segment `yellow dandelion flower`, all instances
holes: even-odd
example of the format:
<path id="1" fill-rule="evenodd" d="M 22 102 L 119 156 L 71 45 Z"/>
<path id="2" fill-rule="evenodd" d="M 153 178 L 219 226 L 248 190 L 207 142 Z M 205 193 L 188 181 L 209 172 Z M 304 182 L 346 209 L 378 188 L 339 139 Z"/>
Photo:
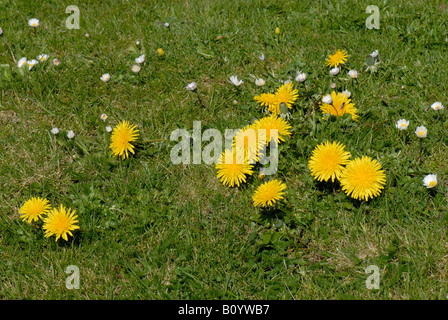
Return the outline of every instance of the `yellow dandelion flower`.
<path id="1" fill-rule="evenodd" d="M 26 201 L 19 210 L 20 217 L 23 221 L 27 221 L 29 223 L 33 221 L 37 221 L 51 209 L 51 205 L 50 205 L 48 200 L 38 197 L 33 197 Z"/>
<path id="2" fill-rule="evenodd" d="M 344 50 L 337 50 L 333 55 L 329 55 L 328 59 L 326 61 L 326 66 L 328 66 L 332 68 L 334 67 L 338 67 L 340 65 L 344 64 L 347 60 L 348 55 L 346 51 Z"/>
<path id="3" fill-rule="evenodd" d="M 333 115 L 337 117 L 342 116 L 347 113 L 351 114 L 353 120 L 357 121 L 358 116 L 357 113 L 357 109 L 354 104 L 347 96 L 347 95 L 342 93 L 333 91 L 331 94 L 332 99 L 332 103 L 328 104 L 323 102 L 320 107 L 321 111 L 325 114 Z"/>
<path id="4" fill-rule="evenodd" d="M 316 179 L 319 181 L 327 181 L 331 179 L 332 183 L 339 177 L 344 167 L 348 162 L 350 157 L 350 153 L 345 150 L 345 146 L 338 142 L 331 142 L 328 141 L 316 146 L 308 163 L 308 168 L 309 168 L 314 179 Z"/>
<path id="5" fill-rule="evenodd" d="M 235 149 L 226 149 L 220 156 L 216 165 L 217 172 L 217 176 L 223 184 L 231 187 L 235 186 L 235 185 L 239 187 L 243 182 L 246 182 L 246 175 L 250 175 L 254 172 L 252 170 L 253 166 L 249 164 L 247 158 L 243 157 L 242 153 L 236 152 Z"/>
<path id="6" fill-rule="evenodd" d="M 110 147 L 114 156 L 121 156 L 123 160 L 128 157 L 130 151 L 134 155 L 134 146 L 130 143 L 137 140 L 138 136 L 136 128 L 136 125 L 131 125 L 126 121 L 122 121 L 114 128 L 111 137 L 111 142 Z"/>
<path id="7" fill-rule="evenodd" d="M 278 106 L 277 100 L 275 94 L 269 93 L 264 93 L 254 97 L 254 101 L 255 99 L 261 106 L 265 107 L 269 110 L 279 110 L 279 104 Z"/>
<path id="8" fill-rule="evenodd" d="M 234 137 L 233 143 L 233 147 L 236 148 L 237 153 L 243 151 L 243 156 L 248 159 L 248 163 L 252 164 L 259 160 L 258 156 L 260 152 L 266 143 L 266 134 L 264 130 L 259 131 L 257 126 L 254 123 L 237 131 Z"/>
<path id="9" fill-rule="evenodd" d="M 383 188 L 386 180 L 386 177 L 384 171 L 381 166 L 376 160 L 366 156 L 364 156 L 350 161 L 342 172 L 339 179 L 343 190 L 347 195 L 360 200 L 368 200 L 370 196 L 372 198 L 378 196 Z"/>
<path id="10" fill-rule="evenodd" d="M 158 48 L 157 51 L 157 52 L 159 56 L 163 56 L 165 53 L 163 49 L 162 48 Z"/>
<path id="11" fill-rule="evenodd" d="M 278 88 L 275 94 L 276 102 L 275 106 L 275 110 L 269 110 L 273 113 L 277 113 L 276 114 L 280 113 L 280 104 L 283 103 L 290 109 L 294 103 L 298 98 L 298 90 L 293 88 L 293 83 L 289 82 Z"/>
<path id="12" fill-rule="evenodd" d="M 265 207 L 274 205 L 278 201 L 284 198 L 284 191 L 286 188 L 286 184 L 275 179 L 268 182 L 261 184 L 255 191 L 252 197 L 254 207 L 260 206 Z"/>
<path id="13" fill-rule="evenodd" d="M 67 209 L 61 204 L 59 208 L 54 208 L 49 212 L 47 217 L 43 219 L 44 223 L 43 228 L 45 232 L 45 237 L 56 236 L 56 242 L 61 236 L 64 240 L 68 241 L 67 234 L 73 237 L 72 231 L 80 228 L 75 224 L 78 222 L 76 214 L 75 216 L 75 211 L 71 211 L 71 208 Z"/>
<path id="14" fill-rule="evenodd" d="M 272 116 L 265 117 L 255 122 L 256 125 L 259 130 L 266 130 L 266 145 L 269 145 L 272 139 L 270 129 L 277 130 L 278 134 L 275 143 L 279 144 L 279 141 L 285 141 L 285 137 L 292 135 L 290 131 L 291 127 L 288 122 L 275 114 L 270 115 Z"/>

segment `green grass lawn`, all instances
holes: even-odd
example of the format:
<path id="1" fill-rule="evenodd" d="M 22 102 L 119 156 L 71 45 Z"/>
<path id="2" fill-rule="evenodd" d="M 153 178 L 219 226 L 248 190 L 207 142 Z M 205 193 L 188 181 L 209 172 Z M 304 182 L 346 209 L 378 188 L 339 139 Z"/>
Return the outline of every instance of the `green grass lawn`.
<path id="1" fill-rule="evenodd" d="M 446 59 L 448 52 L 448 7 L 440 1 L 343 1 L 249 0 L 133 1 L 117 0 L 72 2 L 60 1 L 0 0 L 0 64 L 6 64 L 0 83 L 0 299 L 446 299 L 448 294 L 447 275 L 448 248 L 447 181 L 447 108 L 435 112 L 430 107 L 436 100 L 448 105 L 448 77 Z M 218 178 L 214 164 L 172 164 L 170 133 L 177 128 L 193 129 L 193 121 L 201 121 L 202 129 L 240 129 L 265 115 L 253 97 L 265 92 L 273 92 L 288 78 L 301 93 L 288 119 L 293 135 L 280 145 L 278 172 L 272 177 L 287 183 L 282 213 L 269 214 L 252 204 L 252 193 L 262 182 L 255 173 L 240 187 L 226 187 Z M 365 155 L 378 160 L 386 172 L 386 183 L 379 197 L 361 202 L 345 195 L 338 183 L 316 182 L 307 165 L 314 147 L 326 140 L 341 141 L 354 157 Z M 80 229 L 67 241 L 44 237 L 41 224 L 22 221 L 18 212 L 25 201 L 34 196 L 46 197 L 54 206 L 62 204 L 77 211 Z M 123 160 L 113 157 L 109 148 L 111 134 L 104 129 L 123 120 L 136 124 L 140 134 L 135 155 Z M 359 116 L 357 123 L 349 117 L 324 120 L 318 106 L 322 96 L 331 92 L 330 83 L 336 83 L 335 91 L 349 90 Z M 331 76 L 325 60 L 338 49 L 346 50 L 350 57 L 339 75 Z M 67 290 L 65 269 L 71 264 L 80 267 L 80 289 Z M 373 4 L 380 9 L 380 29 L 366 29 L 366 6 Z M 367 290 L 365 268 L 375 264 L 380 271 L 380 289 Z M 66 29 L 65 20 L 70 16 L 65 10 L 68 5 L 80 7 L 80 29 Z M 16 62 L 22 57 L 33 59 L 44 52 L 51 57 L 29 70 L 18 69 Z M 376 49 L 382 61 L 375 74 L 365 70 L 366 57 Z M 439 185 L 429 190 L 421 182 L 426 174 L 437 174 Z M 147 58 L 138 75 L 130 71 L 136 57 L 144 53 Z M 407 131 L 397 131 L 394 123 L 403 117 L 411 122 Z M 420 124 L 428 128 L 428 137 L 421 140 L 413 133 Z M 295 81 L 293 73 L 299 69 L 308 75 L 305 84 Z M 184 88 L 192 80 L 198 83 L 198 96 Z M 228 81 L 234 74 L 245 82 L 237 88 Z M 358 80 L 348 79 L 347 70 L 359 70 Z M 30 18 L 41 20 L 37 29 L 27 26 Z M 255 77 L 265 78 L 265 86 L 255 86 Z M 112 76 L 106 84 L 99 79 L 106 72 Z M 49 132 L 54 126 L 60 129 L 58 136 Z M 73 130 L 76 136 L 69 140 L 66 131 Z M 52 59 L 59 58 L 61 65 L 53 66 Z M 166 52 L 162 57 L 156 53 L 159 47 Z M 109 115 L 105 122 L 99 118 L 102 113 Z"/>

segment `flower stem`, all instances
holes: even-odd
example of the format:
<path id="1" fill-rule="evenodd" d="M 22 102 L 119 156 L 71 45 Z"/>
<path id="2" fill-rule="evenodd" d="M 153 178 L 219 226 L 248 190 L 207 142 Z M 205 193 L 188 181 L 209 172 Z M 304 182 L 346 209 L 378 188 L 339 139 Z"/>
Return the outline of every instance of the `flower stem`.
<path id="1" fill-rule="evenodd" d="M 10 52 L 12 57 L 15 64 L 17 64 L 17 62 L 15 58 L 14 54 L 10 46 L 4 38 L 2 36 L 2 39 L 9 49 Z"/>

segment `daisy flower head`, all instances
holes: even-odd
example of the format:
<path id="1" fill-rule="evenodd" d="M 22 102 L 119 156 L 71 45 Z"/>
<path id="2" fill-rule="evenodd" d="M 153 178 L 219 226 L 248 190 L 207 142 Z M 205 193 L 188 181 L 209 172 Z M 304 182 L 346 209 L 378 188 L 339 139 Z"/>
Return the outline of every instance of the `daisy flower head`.
<path id="1" fill-rule="evenodd" d="M 441 102 L 434 102 L 431 106 L 432 109 L 436 111 L 439 110 L 443 109 L 444 107 Z"/>
<path id="2" fill-rule="evenodd" d="M 332 142 L 326 141 L 320 144 L 315 147 L 308 163 L 308 167 L 314 179 L 321 181 L 327 181 L 331 179 L 332 182 L 339 178 L 345 165 L 349 162 L 350 152 L 346 151 L 344 145 L 339 142 Z"/>
<path id="3" fill-rule="evenodd" d="M 342 93 L 333 91 L 330 95 L 332 103 L 326 103 L 323 98 L 320 108 L 324 114 L 332 115 L 338 117 L 342 116 L 347 113 L 351 114 L 353 120 L 357 121 L 358 116 L 357 113 L 357 109 L 355 108 L 355 104 L 351 102 L 347 95 Z M 329 101 L 330 99 L 326 100 Z"/>
<path id="4" fill-rule="evenodd" d="M 256 121 L 255 124 L 258 130 L 265 130 L 266 138 L 266 145 L 269 145 L 270 141 L 275 138 L 274 143 L 277 144 L 281 141 L 285 141 L 285 137 L 290 137 L 291 133 L 290 129 L 292 128 L 287 121 L 280 117 L 276 114 L 272 114 L 272 115 L 262 118 Z M 270 131 L 273 130 L 277 132 L 277 137 L 271 136 L 272 132 Z"/>
<path id="5" fill-rule="evenodd" d="M 329 73 L 334 76 L 340 73 L 341 69 L 339 67 L 335 67 L 331 69 L 330 69 Z"/>
<path id="6" fill-rule="evenodd" d="M 74 138 L 75 135 L 73 131 L 71 130 L 67 132 L 67 137 L 70 139 Z"/>
<path id="7" fill-rule="evenodd" d="M 59 129 L 57 127 L 53 127 L 50 132 L 54 135 L 55 135 L 59 133 Z"/>
<path id="8" fill-rule="evenodd" d="M 136 129 L 136 125 L 132 125 L 127 121 L 123 120 L 114 128 L 111 137 L 111 142 L 110 147 L 114 156 L 120 156 L 123 160 L 129 156 L 129 152 L 134 154 L 134 146 L 132 142 L 136 141 L 138 137 L 138 130 Z"/>
<path id="9" fill-rule="evenodd" d="M 139 65 L 136 64 L 131 67 L 132 72 L 136 73 L 140 72 L 141 68 Z"/>
<path id="10" fill-rule="evenodd" d="M 42 62 L 48 60 L 49 56 L 50 55 L 44 54 L 42 54 L 38 56 L 37 59 L 38 61 Z"/>
<path id="11" fill-rule="evenodd" d="M 186 86 L 186 88 L 187 90 L 192 91 L 196 90 L 197 88 L 197 84 L 196 82 L 192 82 L 190 83 Z"/>
<path id="12" fill-rule="evenodd" d="M 263 207 L 273 206 L 276 202 L 283 199 L 285 194 L 284 190 L 287 189 L 286 184 L 276 179 L 272 180 L 264 183 L 259 186 L 255 191 L 252 197 L 254 207 L 262 206 Z"/>
<path id="13" fill-rule="evenodd" d="M 257 78 L 255 81 L 255 83 L 257 86 L 261 86 L 265 85 L 265 80 L 261 78 Z"/>
<path id="14" fill-rule="evenodd" d="M 107 132 L 112 132 L 112 130 L 113 130 L 111 126 L 106 126 L 105 128 Z"/>
<path id="15" fill-rule="evenodd" d="M 332 104 L 333 100 L 331 94 L 329 94 L 325 95 L 322 99 L 322 102 L 325 104 Z"/>
<path id="16" fill-rule="evenodd" d="M 60 65 L 60 61 L 56 58 L 53 59 L 53 63 L 55 66 L 59 66 Z"/>
<path id="17" fill-rule="evenodd" d="M 237 76 L 230 76 L 230 78 L 229 79 L 232 84 L 236 86 L 240 86 L 243 82 L 242 80 L 239 80 Z"/>
<path id="18" fill-rule="evenodd" d="M 33 18 L 28 21 L 28 25 L 31 27 L 35 27 L 39 26 L 39 20 L 35 18 Z"/>
<path id="19" fill-rule="evenodd" d="M 298 98 L 298 94 L 299 96 L 298 90 L 293 88 L 293 84 L 291 82 L 287 82 L 277 89 L 276 94 L 275 92 L 276 104 L 277 110 L 274 110 L 277 112 L 270 111 L 274 113 L 280 113 L 280 104 L 283 103 L 290 109 L 291 109 L 294 103 Z"/>
<path id="20" fill-rule="evenodd" d="M 217 162 L 215 166 L 217 170 L 217 176 L 223 184 L 230 187 L 239 186 L 244 182 L 246 182 L 246 175 L 250 175 L 253 173 L 252 166 L 244 157 L 243 153 L 235 151 L 235 147 L 231 149 L 226 149 L 219 157 Z"/>
<path id="21" fill-rule="evenodd" d="M 415 133 L 419 138 L 426 138 L 427 136 L 427 128 L 424 126 L 420 126 L 416 128 Z"/>
<path id="22" fill-rule="evenodd" d="M 101 113 L 100 119 L 104 121 L 109 117 L 107 115 L 103 113 L 102 115 Z"/>
<path id="23" fill-rule="evenodd" d="M 346 95 L 347 98 L 350 98 L 351 96 L 351 92 L 347 90 L 342 91 L 342 94 L 345 95 Z"/>
<path id="24" fill-rule="evenodd" d="M 331 68 L 338 67 L 346 62 L 347 60 L 348 55 L 346 51 L 344 50 L 337 50 L 334 54 L 330 55 L 326 61 L 326 66 L 333 67 Z"/>
<path id="25" fill-rule="evenodd" d="M 169 28 L 170 26 L 171 25 L 167 22 L 165 22 L 164 25 L 165 28 Z"/>
<path id="26" fill-rule="evenodd" d="M 45 232 L 45 237 L 49 237 L 55 234 L 56 238 L 55 241 L 62 237 L 62 239 L 68 241 L 68 235 L 73 236 L 72 232 L 80 227 L 76 225 L 78 216 L 75 215 L 75 211 L 70 208 L 66 208 L 61 204 L 59 208 L 53 208 L 43 220 L 44 221 L 43 228 Z"/>
<path id="27" fill-rule="evenodd" d="M 41 217 L 43 215 L 47 214 L 51 208 L 48 200 L 40 197 L 33 197 L 26 201 L 19 210 L 20 217 L 23 221 L 27 221 L 29 223 L 33 221 L 38 221 Z"/>
<path id="28" fill-rule="evenodd" d="M 303 82 L 305 81 L 307 77 L 306 73 L 298 73 L 296 77 L 295 76 L 295 80 L 299 82 Z"/>
<path id="29" fill-rule="evenodd" d="M 354 70 L 350 70 L 348 73 L 349 76 L 353 79 L 359 78 L 358 77 L 358 71 Z"/>
<path id="30" fill-rule="evenodd" d="M 396 123 L 395 125 L 397 129 L 401 130 L 405 130 L 407 129 L 409 125 L 409 121 L 408 121 L 404 119 L 399 119 Z"/>
<path id="31" fill-rule="evenodd" d="M 350 197 L 360 200 L 368 200 L 379 195 L 384 187 L 386 176 L 380 164 L 378 161 L 369 157 L 363 156 L 350 161 L 349 161 L 339 178 L 343 191 Z"/>
<path id="32" fill-rule="evenodd" d="M 17 64 L 19 68 L 23 67 L 23 66 L 27 65 L 27 59 L 26 57 L 22 57 L 18 62 Z"/>
<path id="33" fill-rule="evenodd" d="M 103 74 L 100 79 L 104 82 L 108 82 L 109 81 L 111 77 L 109 73 L 105 73 L 107 74 Z"/>
<path id="34" fill-rule="evenodd" d="M 432 188 L 436 186 L 437 184 L 437 175 L 435 174 L 429 174 L 424 177 L 423 182 L 424 186 L 426 186 L 428 188 Z"/>
<path id="35" fill-rule="evenodd" d="M 136 63 L 141 64 L 145 61 L 145 54 L 142 54 L 142 55 L 136 58 L 135 61 Z"/>
<path id="36" fill-rule="evenodd" d="M 38 64 L 38 61 L 34 59 L 33 59 L 29 61 L 27 61 L 27 64 L 29 68 L 30 71 L 34 66 Z"/>

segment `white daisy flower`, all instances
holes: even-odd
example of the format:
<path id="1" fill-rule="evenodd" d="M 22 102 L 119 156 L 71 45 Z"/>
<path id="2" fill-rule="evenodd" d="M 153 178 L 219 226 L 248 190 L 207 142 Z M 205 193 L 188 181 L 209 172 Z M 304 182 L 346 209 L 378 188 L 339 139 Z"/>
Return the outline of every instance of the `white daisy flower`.
<path id="1" fill-rule="evenodd" d="M 432 109 L 437 111 L 438 110 L 443 109 L 444 107 L 441 102 L 436 102 L 432 104 L 431 107 Z"/>
<path id="2" fill-rule="evenodd" d="M 107 132 L 111 132 L 112 131 L 112 127 L 110 126 L 106 126 L 105 128 Z"/>
<path id="3" fill-rule="evenodd" d="M 255 80 L 255 84 L 258 86 L 262 86 L 265 85 L 265 80 L 261 78 L 259 78 Z"/>
<path id="4" fill-rule="evenodd" d="M 42 54 L 38 56 L 37 59 L 37 60 L 42 62 L 47 60 L 49 57 L 50 56 L 46 54 Z"/>
<path id="5" fill-rule="evenodd" d="M 106 114 L 103 114 L 100 116 L 101 120 L 105 121 L 108 117 Z"/>
<path id="6" fill-rule="evenodd" d="M 299 73 L 295 78 L 296 81 L 300 82 L 304 82 L 306 80 L 307 76 L 305 73 Z"/>
<path id="7" fill-rule="evenodd" d="M 342 91 L 342 95 L 346 95 L 347 98 L 350 98 L 351 96 L 351 92 L 347 90 L 343 90 L 345 91 Z"/>
<path id="8" fill-rule="evenodd" d="M 334 76 L 340 73 L 340 68 L 336 67 L 331 69 L 330 69 L 329 73 Z"/>
<path id="9" fill-rule="evenodd" d="M 337 85 L 336 84 L 336 83 L 331 83 L 330 86 L 330 88 L 334 89 L 334 87 L 335 89 Z"/>
<path id="10" fill-rule="evenodd" d="M 59 66 L 60 65 L 60 61 L 56 58 L 54 60 L 53 58 L 53 63 L 55 66 Z"/>
<path id="11" fill-rule="evenodd" d="M 18 62 L 18 67 L 20 68 L 27 64 L 27 59 L 28 58 L 25 57 L 21 58 Z"/>
<path id="12" fill-rule="evenodd" d="M 136 73 L 140 72 L 141 68 L 139 65 L 133 65 L 131 68 L 131 70 L 135 73 Z"/>
<path id="13" fill-rule="evenodd" d="M 432 188 L 436 186 L 437 184 L 437 175 L 435 174 L 429 174 L 424 177 L 423 182 L 424 186 L 426 186 L 428 188 Z"/>
<path id="14" fill-rule="evenodd" d="M 419 138 L 423 138 L 427 137 L 427 131 L 426 127 L 422 126 L 420 126 L 416 128 L 415 133 Z"/>
<path id="15" fill-rule="evenodd" d="M 236 86 L 238 86 L 242 84 L 243 82 L 242 80 L 238 80 L 237 76 L 230 76 L 229 81 L 230 79 L 230 82 Z"/>
<path id="16" fill-rule="evenodd" d="M 30 60 L 32 61 L 27 61 L 27 64 L 29 68 L 30 71 L 34 65 L 38 64 L 38 61 L 34 59 Z"/>
<path id="17" fill-rule="evenodd" d="M 171 25 L 167 22 L 165 22 L 164 25 L 165 28 L 169 28 L 170 26 Z"/>
<path id="18" fill-rule="evenodd" d="M 141 64 L 145 61 L 145 54 L 142 54 L 142 55 L 136 58 L 135 61 L 136 63 Z"/>
<path id="19" fill-rule="evenodd" d="M 407 129 L 409 125 L 409 121 L 408 121 L 404 119 L 401 119 L 397 121 L 395 126 L 396 126 L 397 129 L 401 130 L 405 130 Z"/>
<path id="20" fill-rule="evenodd" d="M 33 18 L 28 21 L 28 25 L 31 27 L 37 27 L 39 24 L 39 20 L 35 18 Z"/>
<path id="21" fill-rule="evenodd" d="M 55 135 L 59 133 L 59 129 L 57 127 L 53 127 L 51 130 L 51 133 Z"/>
<path id="22" fill-rule="evenodd" d="M 106 73 L 107 74 L 103 74 L 100 79 L 104 82 L 108 82 L 109 81 L 111 77 L 110 78 L 110 74 Z"/>
<path id="23" fill-rule="evenodd" d="M 75 135 L 73 131 L 71 130 L 67 132 L 67 137 L 70 139 L 74 138 Z"/>
<path id="24" fill-rule="evenodd" d="M 350 70 L 348 73 L 349 76 L 354 79 L 358 78 L 358 71 L 354 70 Z"/>
<path id="25" fill-rule="evenodd" d="M 196 90 L 197 86 L 197 83 L 196 82 L 193 82 L 189 83 L 186 87 L 186 89 L 192 91 Z"/>
<path id="26" fill-rule="evenodd" d="M 332 98 L 330 94 L 325 95 L 322 99 L 322 102 L 327 104 L 331 104 L 333 102 Z"/>

